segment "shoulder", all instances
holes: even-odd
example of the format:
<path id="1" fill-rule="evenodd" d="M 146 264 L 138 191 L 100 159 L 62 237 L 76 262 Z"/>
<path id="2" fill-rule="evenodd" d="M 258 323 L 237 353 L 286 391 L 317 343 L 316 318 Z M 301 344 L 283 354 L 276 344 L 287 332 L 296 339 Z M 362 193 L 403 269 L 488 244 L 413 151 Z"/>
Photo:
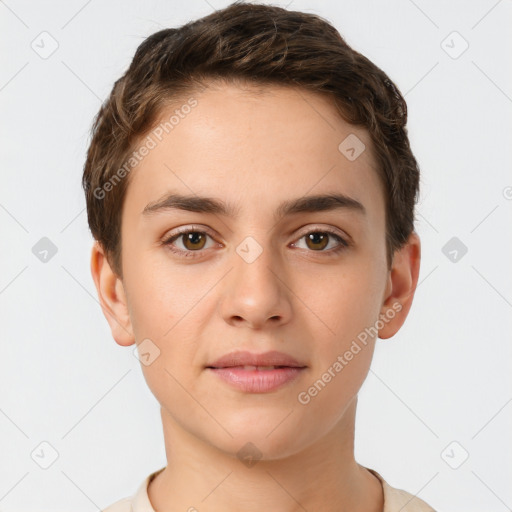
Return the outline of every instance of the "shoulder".
<path id="1" fill-rule="evenodd" d="M 106 508 L 101 510 L 101 512 L 132 512 L 132 502 L 131 498 L 124 498 L 114 503 Z"/>
<path id="2" fill-rule="evenodd" d="M 437 512 L 430 505 L 416 496 L 404 490 L 393 487 L 388 484 L 378 472 L 369 468 L 366 468 L 380 480 L 383 488 L 384 504 L 384 512 Z"/>
<path id="3" fill-rule="evenodd" d="M 385 512 L 396 512 L 400 511 L 403 512 L 436 512 L 433 508 L 424 501 L 406 491 L 392 487 L 386 484 L 387 488 L 386 491 Z"/>
<path id="4" fill-rule="evenodd" d="M 148 497 L 148 485 L 154 477 L 164 470 L 165 466 L 147 476 L 140 484 L 135 493 L 131 497 L 124 498 L 101 510 L 101 512 L 155 512 Z"/>

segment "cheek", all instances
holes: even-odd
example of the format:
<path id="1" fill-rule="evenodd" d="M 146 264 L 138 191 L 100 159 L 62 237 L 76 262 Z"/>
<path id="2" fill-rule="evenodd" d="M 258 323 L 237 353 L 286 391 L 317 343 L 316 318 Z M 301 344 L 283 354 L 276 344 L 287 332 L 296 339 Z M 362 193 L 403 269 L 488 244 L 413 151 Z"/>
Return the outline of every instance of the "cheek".
<path id="1" fill-rule="evenodd" d="M 200 318 L 203 317 L 205 300 L 201 301 L 207 290 L 207 282 L 196 285 L 193 279 L 182 272 L 171 272 L 168 266 L 157 263 L 147 264 L 138 263 L 138 271 L 131 274 L 129 293 L 130 313 L 135 339 L 138 344 L 148 339 L 153 343 L 148 345 L 158 355 L 151 364 L 142 366 L 149 387 L 157 394 L 160 387 L 167 388 L 174 385 L 172 375 L 182 383 L 190 377 L 190 370 L 197 357 L 197 341 L 201 328 Z"/>
<path id="2" fill-rule="evenodd" d="M 324 435 L 341 424 L 344 415 L 358 393 L 368 373 L 373 353 L 374 344 L 371 340 L 365 346 L 361 344 L 359 349 L 355 348 L 349 361 L 344 357 L 345 351 L 338 352 L 334 351 L 325 363 L 317 371 L 299 392 L 296 398 L 296 406 L 301 423 L 300 436 L 305 443 L 308 439 Z M 342 357 L 342 362 L 338 361 L 338 356 Z"/>
<path id="3" fill-rule="evenodd" d="M 347 265 L 315 279 L 315 286 L 311 286 L 311 278 L 298 284 L 297 295 L 302 299 L 307 315 L 317 327 L 320 338 L 326 340 L 335 350 L 341 350 L 368 327 L 374 324 L 378 318 L 381 305 L 381 298 L 384 281 L 376 270 L 372 272 L 370 263 L 366 265 L 361 264 Z"/>
<path id="4" fill-rule="evenodd" d="M 147 338 L 153 339 L 157 342 L 172 337 L 174 332 L 184 328 L 184 324 L 180 323 L 180 319 L 185 318 L 188 312 L 197 304 L 201 297 L 201 287 L 187 278 L 186 274 L 171 271 L 167 262 L 146 260 L 141 257 L 125 274 L 131 276 L 128 284 L 130 311 L 135 336 L 137 341 Z"/>
<path id="5" fill-rule="evenodd" d="M 179 315 L 179 305 L 176 301 L 175 295 L 169 290 L 163 290 L 149 280 L 140 280 L 140 282 L 136 283 L 132 291 L 131 304 L 130 310 L 132 323 L 134 330 L 135 339 L 139 342 L 146 338 L 150 338 L 160 345 L 160 341 L 171 328 L 171 331 Z"/>

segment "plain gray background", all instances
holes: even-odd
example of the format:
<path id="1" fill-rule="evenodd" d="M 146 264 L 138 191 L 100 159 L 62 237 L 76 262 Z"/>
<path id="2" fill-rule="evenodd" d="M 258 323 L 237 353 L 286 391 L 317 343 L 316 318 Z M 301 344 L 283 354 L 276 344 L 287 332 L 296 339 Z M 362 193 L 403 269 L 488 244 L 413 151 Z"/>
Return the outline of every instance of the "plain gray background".
<path id="1" fill-rule="evenodd" d="M 422 171 L 417 230 L 423 242 L 420 279 L 410 316 L 395 338 L 378 341 L 371 371 L 360 393 L 356 432 L 356 457 L 359 463 L 378 470 L 390 484 L 418 495 L 441 512 L 501 512 L 512 508 L 512 380 L 510 331 L 512 326 L 511 223 L 512 200 L 511 147 L 512 134 L 511 1 L 318 1 L 290 0 L 274 4 L 321 15 L 333 23 L 351 46 L 371 59 L 393 79 L 409 103 L 409 139 Z M 230 4 L 219 0 L 163 1 L 69 1 L 35 2 L 0 0 L 0 36 L 3 50 L 0 71 L 1 166 L 0 219 L 2 241 L 0 281 L 0 509 L 4 511 L 94 511 L 133 493 L 147 474 L 166 465 L 159 406 L 145 384 L 134 348 L 117 346 L 99 306 L 89 268 L 92 239 L 87 226 L 84 197 L 80 182 L 92 119 L 143 39 L 161 28 L 177 26 Z M 45 236 L 58 251 L 42 262 L 36 252 Z"/>

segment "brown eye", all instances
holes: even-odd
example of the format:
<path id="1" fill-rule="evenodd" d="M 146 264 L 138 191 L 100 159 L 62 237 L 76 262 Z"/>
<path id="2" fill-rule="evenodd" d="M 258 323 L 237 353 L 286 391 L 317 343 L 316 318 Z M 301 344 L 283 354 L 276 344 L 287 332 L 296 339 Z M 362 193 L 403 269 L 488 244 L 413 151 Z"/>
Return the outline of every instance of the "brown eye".
<path id="1" fill-rule="evenodd" d="M 174 234 L 162 242 L 170 251 L 180 256 L 188 257 L 190 258 L 202 255 L 208 247 L 204 248 L 208 238 L 213 239 L 211 235 L 203 231 L 189 229 Z"/>
<path id="2" fill-rule="evenodd" d="M 322 250 L 327 246 L 329 239 L 331 235 L 320 232 L 313 232 L 305 236 L 307 248 Z"/>
<path id="3" fill-rule="evenodd" d="M 183 244 L 186 249 L 193 250 L 198 250 L 203 248 L 205 244 L 206 238 L 204 233 L 194 231 L 194 232 L 185 233 L 180 235 L 182 238 Z"/>
<path id="4" fill-rule="evenodd" d="M 348 242 L 338 234 L 328 229 L 320 230 L 318 229 L 304 234 L 299 239 L 299 241 L 305 240 L 305 249 L 309 249 L 312 252 L 316 252 L 334 255 L 342 251 L 350 246 Z M 299 244 L 295 243 L 293 246 L 301 248 Z"/>

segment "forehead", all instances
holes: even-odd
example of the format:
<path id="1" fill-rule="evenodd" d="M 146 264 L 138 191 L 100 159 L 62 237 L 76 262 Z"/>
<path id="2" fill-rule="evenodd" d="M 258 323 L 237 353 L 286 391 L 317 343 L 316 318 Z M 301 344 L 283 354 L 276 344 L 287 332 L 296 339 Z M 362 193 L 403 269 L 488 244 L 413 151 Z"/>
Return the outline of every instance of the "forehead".
<path id="1" fill-rule="evenodd" d="M 384 207 L 383 190 L 375 168 L 370 137 L 364 129 L 346 123 L 340 116 L 331 100 L 327 97 L 299 88 L 276 86 L 240 86 L 226 85 L 210 87 L 183 99 L 162 110 L 152 130 L 142 139 L 141 144 L 147 144 L 150 138 L 152 148 L 133 169 L 125 201 L 140 214 L 149 202 L 154 201 L 170 190 L 188 194 L 222 197 L 253 215 L 255 208 L 272 210 L 277 202 L 306 195 L 337 191 L 355 198 L 380 216 Z"/>

